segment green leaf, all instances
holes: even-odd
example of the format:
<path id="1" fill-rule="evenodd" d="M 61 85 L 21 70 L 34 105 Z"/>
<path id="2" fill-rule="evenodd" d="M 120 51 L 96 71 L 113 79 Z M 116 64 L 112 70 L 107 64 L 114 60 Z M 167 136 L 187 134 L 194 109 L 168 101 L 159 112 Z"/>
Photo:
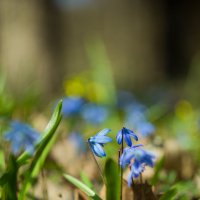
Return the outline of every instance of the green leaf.
<path id="1" fill-rule="evenodd" d="M 119 200 L 120 198 L 120 179 L 118 165 L 115 161 L 110 158 L 106 161 L 105 166 L 105 170 L 104 170 L 106 181 L 106 200 L 114 200 L 112 199 Z"/>
<path id="2" fill-rule="evenodd" d="M 93 186 L 87 175 L 82 171 L 80 174 L 81 181 L 91 189 L 93 188 Z"/>
<path id="3" fill-rule="evenodd" d="M 160 199 L 161 200 L 173 200 L 175 197 L 177 193 L 177 189 L 176 188 L 172 188 L 170 189 L 166 192 L 165 193 Z"/>
<path id="4" fill-rule="evenodd" d="M 198 190 L 194 182 L 192 181 L 180 181 L 171 186 L 164 194 L 161 198 L 161 200 L 166 200 L 181 199 L 179 200 L 191 199 L 196 196 L 198 196 Z"/>
<path id="5" fill-rule="evenodd" d="M 4 173 L 0 179 L 0 183 L 2 187 L 1 194 L 1 199 L 4 200 L 17 200 L 17 175 L 18 169 L 16 161 L 14 157 L 14 156 L 11 155 L 9 158 L 9 159 L 6 172 Z"/>
<path id="6" fill-rule="evenodd" d="M 35 143 L 35 149 L 39 148 L 39 146 L 46 144 L 48 142 L 49 138 L 51 138 L 55 131 L 56 131 L 57 127 L 59 124 L 61 120 L 61 115 L 62 101 L 60 101 L 57 105 L 53 114 L 50 121 L 49 122 L 41 136 L 42 137 L 36 145 Z M 17 160 L 18 166 L 20 167 L 22 165 L 26 164 L 28 159 L 32 156 L 25 151 Z"/>
<path id="7" fill-rule="evenodd" d="M 101 198 L 92 190 L 86 185 L 77 179 L 67 174 L 65 174 L 63 175 L 65 179 L 66 179 L 75 186 L 85 193 L 90 199 L 95 200 L 101 200 Z"/>
<path id="8" fill-rule="evenodd" d="M 25 196 L 31 184 L 31 180 L 37 176 L 40 170 L 43 165 L 48 154 L 50 150 L 58 135 L 56 134 L 54 134 L 61 120 L 61 115 L 62 101 L 60 101 L 57 105 L 50 121 L 47 126 L 42 135 L 42 139 L 40 141 L 36 146 L 36 151 L 32 161 L 25 175 L 25 179 L 23 183 L 22 184 L 21 189 L 19 192 L 19 200 L 21 200 L 25 199 Z M 18 162 L 19 166 L 24 163 L 27 159 L 27 154 L 23 154 L 17 161 L 17 164 Z"/>

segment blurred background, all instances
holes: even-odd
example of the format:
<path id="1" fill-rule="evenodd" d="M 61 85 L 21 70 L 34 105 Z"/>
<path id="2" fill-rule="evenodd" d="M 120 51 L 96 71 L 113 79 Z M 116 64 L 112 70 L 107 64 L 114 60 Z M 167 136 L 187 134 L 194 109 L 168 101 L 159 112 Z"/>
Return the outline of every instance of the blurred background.
<path id="1" fill-rule="evenodd" d="M 200 148 L 199 144 L 200 136 L 200 97 L 199 93 L 200 85 L 200 1 L 172 0 L 100 0 L 20 0 L 0 0 L 0 119 L 2 132 L 7 128 L 6 122 L 12 119 L 20 119 L 28 122 L 41 133 L 44 129 L 57 100 L 63 98 L 63 120 L 59 130 L 62 134 L 52 150 L 44 168 L 47 175 L 52 174 L 56 171 L 66 172 L 75 176 L 79 176 L 82 170 L 92 182 L 96 183 L 98 172 L 91 158 L 85 141 L 104 127 L 112 128 L 111 136 L 115 142 L 116 133 L 123 125 L 134 130 L 141 138 L 141 142 L 156 155 L 158 166 L 154 168 L 153 184 L 156 185 L 158 193 L 167 191 L 171 186 L 179 181 L 185 185 L 182 191 L 193 197 L 185 199 L 193 199 L 194 190 L 200 191 Z M 116 144 L 106 149 L 107 156 L 113 157 L 113 150 L 118 148 Z M 60 175 L 55 174 L 59 181 L 59 187 L 64 186 L 60 181 Z M 57 169 L 61 166 L 62 170 Z"/>
<path id="2" fill-rule="evenodd" d="M 134 0 L 115 1 L 111 0 L 107 1 L 89 0 L 55 0 L 31 1 L 21 0 L 20 3 L 13 0 L 1 0 L 0 5 L 0 61 L 1 73 L 6 74 L 7 83 L 7 88 L 15 95 L 20 96 L 30 90 L 34 90 L 45 102 L 45 99 L 61 93 L 62 89 L 63 80 L 76 74 L 90 70 L 96 63 L 91 61 L 91 57 L 99 59 L 105 70 L 109 68 L 115 84 L 118 88 L 143 93 L 156 88 L 161 90 L 167 86 L 169 88 L 176 88 L 193 101 L 198 103 L 200 99 L 197 91 L 200 86 L 200 82 L 199 78 L 200 72 L 199 66 L 200 34 L 199 22 L 200 16 L 200 2 L 196 0 L 191 1 L 181 0 L 183 1 L 164 0 L 160 1 Z M 102 50 L 104 55 L 102 60 Z"/>

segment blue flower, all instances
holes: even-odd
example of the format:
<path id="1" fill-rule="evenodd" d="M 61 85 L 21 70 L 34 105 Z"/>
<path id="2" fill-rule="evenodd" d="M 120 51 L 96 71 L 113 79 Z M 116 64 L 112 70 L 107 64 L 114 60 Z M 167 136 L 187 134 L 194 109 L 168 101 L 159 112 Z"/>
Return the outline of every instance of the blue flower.
<path id="1" fill-rule="evenodd" d="M 142 136 L 145 137 L 151 134 L 155 131 L 155 128 L 153 124 L 149 122 L 146 118 L 145 113 L 146 108 L 140 104 L 136 104 L 134 103 L 126 107 L 125 111 L 126 117 L 125 115 L 125 120 L 126 124 L 130 127 L 134 127 L 135 131 Z"/>
<path id="2" fill-rule="evenodd" d="M 84 100 L 82 98 L 74 96 L 70 97 L 67 97 L 63 98 L 62 105 L 62 113 L 64 117 L 72 116 L 78 114 L 81 109 L 81 108 L 83 105 L 84 104 Z"/>
<path id="3" fill-rule="evenodd" d="M 154 163 L 153 161 L 155 158 L 156 157 L 152 154 L 143 149 L 139 148 L 139 145 L 135 145 L 135 146 L 125 148 L 124 152 L 123 153 L 120 158 L 120 164 L 123 168 L 126 164 L 130 164 L 132 160 L 136 160 L 140 162 L 140 163 L 144 163 L 149 166 L 152 167 L 153 167 Z"/>
<path id="4" fill-rule="evenodd" d="M 131 147 L 132 145 L 131 137 L 132 137 L 137 141 L 138 141 L 138 137 L 137 136 L 133 131 L 128 129 L 124 127 L 117 133 L 116 137 L 117 143 L 120 144 L 122 143 L 122 139 L 124 139 L 127 145 Z"/>
<path id="5" fill-rule="evenodd" d="M 81 115 L 85 121 L 92 124 L 97 125 L 103 122 L 106 118 L 108 114 L 108 113 L 107 109 L 103 106 L 98 105 L 89 103 L 85 105 L 84 105 L 83 109 L 81 111 Z"/>
<path id="6" fill-rule="evenodd" d="M 131 165 L 130 170 L 131 170 L 129 174 L 127 180 L 128 178 L 128 186 L 130 187 L 132 180 L 132 178 L 137 178 L 141 172 L 142 173 L 144 170 L 144 165 L 143 165 L 139 162 L 137 161 L 139 160 L 135 160 L 133 164 Z"/>
<path id="7" fill-rule="evenodd" d="M 37 141 L 39 137 L 39 134 L 32 128 L 28 125 L 17 121 L 12 121 L 10 124 L 10 128 L 4 135 L 5 140 L 11 142 L 11 150 L 14 154 L 18 154 L 21 150 L 24 150 L 30 154 L 32 154 L 34 150 L 34 145 Z"/>
<path id="8" fill-rule="evenodd" d="M 120 157 L 119 163 L 122 168 L 123 168 L 127 165 L 129 165 L 131 160 L 133 156 L 133 152 L 132 149 L 136 149 L 135 148 L 143 146 L 142 144 L 138 144 L 136 145 L 132 145 L 131 147 L 127 147 L 123 149 L 123 152 L 121 156 Z"/>
<path id="9" fill-rule="evenodd" d="M 137 130 L 137 133 L 144 137 L 145 137 L 152 134 L 154 131 L 155 133 L 155 128 L 153 124 L 149 122 L 145 121 L 141 122 L 140 121 L 140 125 L 139 123 L 138 126 L 136 130 Z"/>
<path id="10" fill-rule="evenodd" d="M 102 147 L 103 147 L 104 144 L 112 141 L 112 139 L 104 135 L 106 135 L 109 131 L 110 133 L 110 129 L 106 129 L 108 128 L 104 129 L 99 132 L 94 136 L 93 136 L 88 139 L 88 143 L 90 148 L 95 155 L 99 157 L 103 157 L 106 156 L 106 155 Z"/>
<path id="11" fill-rule="evenodd" d="M 154 162 L 155 156 L 152 154 L 140 148 L 137 145 L 135 146 L 125 148 L 124 152 L 123 153 L 120 158 L 120 163 L 121 167 L 125 168 L 125 165 L 129 165 L 131 167 L 131 171 L 128 177 L 128 185 L 130 186 L 132 177 L 133 178 L 137 178 L 144 170 L 146 165 L 147 166 L 153 167 L 154 166 Z"/>
<path id="12" fill-rule="evenodd" d="M 68 138 L 69 142 L 73 144 L 77 153 L 82 154 L 80 153 L 85 153 L 86 149 L 85 143 L 81 134 L 77 132 L 74 132 L 70 133 L 70 134 Z"/>

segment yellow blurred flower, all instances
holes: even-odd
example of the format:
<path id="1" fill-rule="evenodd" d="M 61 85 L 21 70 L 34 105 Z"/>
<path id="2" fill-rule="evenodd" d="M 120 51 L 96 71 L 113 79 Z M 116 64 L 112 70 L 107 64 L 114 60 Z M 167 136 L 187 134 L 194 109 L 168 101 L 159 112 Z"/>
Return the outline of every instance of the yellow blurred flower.
<path id="1" fill-rule="evenodd" d="M 65 81 L 63 85 L 64 85 L 64 89 L 66 96 L 78 96 L 86 99 L 92 102 L 99 103 L 106 102 L 108 97 L 105 87 L 101 84 L 97 82 L 93 81 L 92 81 L 88 78 L 83 76 L 83 75 L 81 76 L 76 76 L 72 78 Z"/>

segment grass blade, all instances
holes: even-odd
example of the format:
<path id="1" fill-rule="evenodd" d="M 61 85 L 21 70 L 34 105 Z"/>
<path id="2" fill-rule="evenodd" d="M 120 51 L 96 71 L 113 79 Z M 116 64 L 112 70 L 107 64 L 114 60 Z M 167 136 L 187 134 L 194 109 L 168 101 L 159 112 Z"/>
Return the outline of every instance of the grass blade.
<path id="1" fill-rule="evenodd" d="M 91 199 L 94 200 L 101 200 L 101 198 L 92 190 L 86 185 L 77 179 L 69 175 L 65 174 L 63 175 L 66 180 L 67 180 L 82 191 Z"/>
<path id="2" fill-rule="evenodd" d="M 50 121 L 47 126 L 42 135 L 42 139 L 40 141 L 36 146 L 36 152 L 31 163 L 29 168 L 25 175 L 25 179 L 23 183 L 22 184 L 21 190 L 19 192 L 19 200 L 21 200 L 25 199 L 25 196 L 31 184 L 31 180 L 37 176 L 41 168 L 44 163 L 47 156 L 51 148 L 57 137 L 57 134 L 54 134 L 61 120 L 61 115 L 62 101 L 60 101 L 57 105 Z M 18 159 L 18 163 L 19 165 L 24 162 L 25 158 L 26 160 L 26 155 L 23 156 Z"/>

